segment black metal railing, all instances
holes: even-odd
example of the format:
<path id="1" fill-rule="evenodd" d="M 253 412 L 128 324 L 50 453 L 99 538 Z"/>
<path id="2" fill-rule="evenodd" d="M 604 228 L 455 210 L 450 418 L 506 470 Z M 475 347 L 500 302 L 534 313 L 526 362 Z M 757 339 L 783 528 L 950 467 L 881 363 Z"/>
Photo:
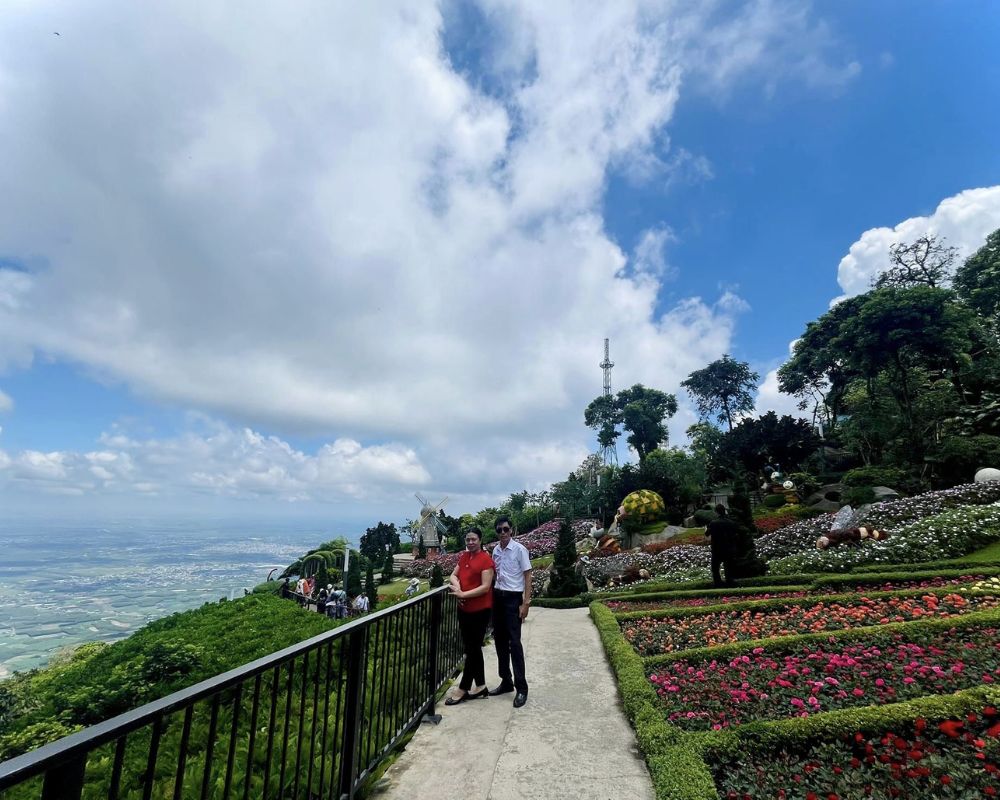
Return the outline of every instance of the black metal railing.
<path id="1" fill-rule="evenodd" d="M 436 693 L 461 664 L 462 648 L 454 598 L 442 587 L 350 623 L 0 764 L 0 800 L 301 800 L 349 800 L 391 750 L 425 715 L 434 716 Z"/>

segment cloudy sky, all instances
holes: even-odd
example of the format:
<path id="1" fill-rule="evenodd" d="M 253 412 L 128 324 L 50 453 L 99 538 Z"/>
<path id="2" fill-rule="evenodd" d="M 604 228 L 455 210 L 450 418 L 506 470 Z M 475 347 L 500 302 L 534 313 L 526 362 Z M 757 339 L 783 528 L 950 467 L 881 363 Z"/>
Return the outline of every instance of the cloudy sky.
<path id="1" fill-rule="evenodd" d="M 616 388 L 640 382 L 679 394 L 683 408 L 670 426 L 675 443 L 694 418 L 677 384 L 726 351 L 766 375 L 759 408 L 791 408 L 772 378 L 793 339 L 838 296 L 863 291 L 894 241 L 936 231 L 968 254 L 1000 223 L 1000 66 L 994 56 L 1000 21 L 990 0 L 947 3 L 755 1 L 337 3 L 65 2 L 6 0 L 0 14 L 0 513 L 303 513 L 350 522 L 413 515 L 413 491 L 452 498 L 450 512 L 473 511 L 492 498 L 561 479 L 595 447 L 581 410 L 601 390 L 602 339 L 610 336 Z"/>

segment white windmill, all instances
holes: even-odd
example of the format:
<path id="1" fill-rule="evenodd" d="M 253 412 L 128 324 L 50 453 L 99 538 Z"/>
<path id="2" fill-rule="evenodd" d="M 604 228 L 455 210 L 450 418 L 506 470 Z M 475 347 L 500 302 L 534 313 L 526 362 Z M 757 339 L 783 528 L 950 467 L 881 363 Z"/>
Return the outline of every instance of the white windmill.
<path id="1" fill-rule="evenodd" d="M 413 548 L 413 556 L 417 555 L 421 542 L 429 556 L 437 554 L 441 542 L 448 533 L 447 527 L 441 520 L 439 516 L 440 511 L 449 498 L 446 497 L 436 504 L 431 504 L 421 493 L 415 493 L 415 497 L 421 504 L 420 518 L 414 523 Z"/>

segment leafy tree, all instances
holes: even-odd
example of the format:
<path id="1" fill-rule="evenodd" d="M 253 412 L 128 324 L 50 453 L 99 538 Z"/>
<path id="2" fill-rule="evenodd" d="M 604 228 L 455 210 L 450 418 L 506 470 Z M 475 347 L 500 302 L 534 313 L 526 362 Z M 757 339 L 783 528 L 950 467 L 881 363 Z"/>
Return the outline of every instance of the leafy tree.
<path id="1" fill-rule="evenodd" d="M 620 434 L 618 427 L 623 421 L 621 408 L 615 398 L 602 395 L 593 400 L 586 408 L 584 414 L 584 421 L 587 426 L 596 430 L 599 445 L 602 449 L 606 447 L 614 447 Z"/>
<path id="2" fill-rule="evenodd" d="M 399 534 L 394 523 L 386 523 L 379 521 L 376 526 L 367 528 L 360 538 L 359 548 L 361 553 L 370 560 L 377 562 L 381 561 L 388 545 L 391 552 L 395 552 L 400 542 Z"/>
<path id="3" fill-rule="evenodd" d="M 777 465 L 784 473 L 798 471 L 809 456 L 815 452 L 820 444 L 819 436 L 806 421 L 786 415 L 779 418 L 772 410 L 756 419 L 744 419 L 725 435 L 721 449 L 725 457 L 739 465 L 747 472 L 758 473 L 768 464 Z"/>
<path id="4" fill-rule="evenodd" d="M 678 448 L 658 449 L 649 454 L 640 465 L 639 471 L 643 485 L 659 493 L 667 506 L 685 510 L 699 502 L 708 479 L 704 461 L 700 456 L 690 454 Z"/>
<path id="5" fill-rule="evenodd" d="M 362 593 L 361 567 L 359 558 L 353 553 L 349 563 L 347 573 L 345 580 L 345 590 L 349 596 L 355 597 Z"/>
<path id="6" fill-rule="evenodd" d="M 587 590 L 586 579 L 576 571 L 577 553 L 570 518 L 564 518 L 560 526 L 557 545 L 553 561 L 547 595 L 553 597 L 569 597 L 579 595 Z"/>
<path id="7" fill-rule="evenodd" d="M 685 387 L 696 403 L 700 416 L 705 419 L 713 415 L 720 422 L 727 422 L 729 431 L 733 429 L 733 416 L 752 411 L 754 407 L 754 393 L 760 379 L 759 374 L 751 370 L 748 363 L 735 360 L 725 353 L 722 358 L 711 363 L 704 368 L 691 373 L 680 385 Z"/>
<path id="8" fill-rule="evenodd" d="M 417 558 L 422 560 L 427 558 L 427 551 L 426 546 L 423 539 L 419 539 L 418 546 Z"/>
<path id="9" fill-rule="evenodd" d="M 375 610 L 378 600 L 377 586 L 374 576 L 374 570 L 370 564 L 366 572 L 364 591 L 368 598 L 370 610 Z"/>
<path id="10" fill-rule="evenodd" d="M 953 282 L 953 287 L 961 299 L 978 314 L 995 326 L 1000 322 L 1000 228 L 988 236 L 985 244 L 964 262 L 956 271 Z"/>
<path id="11" fill-rule="evenodd" d="M 641 460 L 663 443 L 667 442 L 668 434 L 665 421 L 676 413 L 678 405 L 675 396 L 655 389 L 648 388 L 640 384 L 636 384 L 630 388 L 619 392 L 616 397 L 616 405 L 621 410 L 623 428 L 629 433 L 627 441 L 636 452 Z"/>
<path id="12" fill-rule="evenodd" d="M 394 578 L 394 567 L 393 552 L 386 553 L 381 572 L 381 577 L 380 581 L 383 585 L 388 583 Z"/>
<path id="13" fill-rule="evenodd" d="M 934 235 L 925 235 L 910 243 L 894 243 L 890 248 L 890 268 L 879 275 L 872 282 L 873 288 L 910 288 L 918 286 L 937 288 L 944 286 L 949 279 L 952 265 L 957 257 L 957 248 L 945 245 L 943 236 L 940 240 Z"/>
<path id="14" fill-rule="evenodd" d="M 434 563 L 429 583 L 430 588 L 434 588 L 442 586 L 444 583 L 444 574 L 439 564 Z"/>

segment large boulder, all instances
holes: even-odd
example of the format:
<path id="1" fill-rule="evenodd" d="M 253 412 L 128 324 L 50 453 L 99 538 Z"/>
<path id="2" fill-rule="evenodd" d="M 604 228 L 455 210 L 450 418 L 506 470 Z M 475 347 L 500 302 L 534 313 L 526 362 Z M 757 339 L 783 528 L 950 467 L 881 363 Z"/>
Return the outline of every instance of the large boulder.
<path id="1" fill-rule="evenodd" d="M 975 473 L 974 480 L 977 483 L 983 483 L 993 481 L 1000 481 L 1000 469 L 990 468 L 984 468 L 979 470 Z"/>
<path id="2" fill-rule="evenodd" d="M 837 512 L 841 507 L 839 502 L 832 501 L 832 500 L 821 499 L 813 503 L 809 504 L 809 508 L 824 512 Z"/>
<path id="3" fill-rule="evenodd" d="M 890 488 L 882 486 L 877 486 L 872 488 L 876 502 L 901 499 L 901 496 L 899 492 Z"/>

